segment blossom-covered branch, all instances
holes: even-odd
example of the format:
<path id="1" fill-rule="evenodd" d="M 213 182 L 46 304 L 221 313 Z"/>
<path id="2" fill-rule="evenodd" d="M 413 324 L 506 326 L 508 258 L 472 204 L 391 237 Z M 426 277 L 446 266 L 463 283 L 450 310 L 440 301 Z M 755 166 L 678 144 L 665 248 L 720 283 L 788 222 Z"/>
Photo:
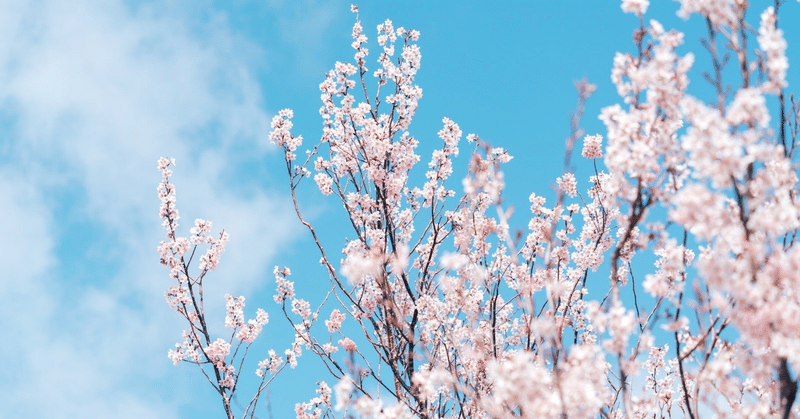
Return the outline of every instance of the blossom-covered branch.
<path id="1" fill-rule="evenodd" d="M 213 340 L 204 309 L 203 283 L 207 274 L 218 266 L 229 236 L 224 230 L 216 237 L 211 235 L 212 222 L 198 218 L 190 230 L 190 238 L 179 236 L 177 232 L 180 218 L 176 205 L 176 190 L 170 179 L 175 160 L 161 157 L 157 162 L 163 178 L 157 190 L 161 201 L 160 213 L 167 240 L 161 241 L 158 247 L 161 263 L 170 268 L 170 276 L 176 285 L 170 286 L 165 294 L 168 305 L 185 319 L 188 330 L 182 333 L 183 343 L 175 343 L 175 349 L 169 349 L 168 356 L 175 365 L 186 362 L 198 365 L 202 373 L 220 396 L 226 416 L 230 419 L 234 418 L 231 402 L 237 389 L 239 375 L 249 348 L 268 322 L 268 314 L 262 309 L 258 309 L 254 319 L 244 320 L 245 297 L 225 295 L 226 307 L 225 327 L 230 330 L 230 336 Z M 242 417 L 254 417 L 257 404 L 261 393 L 286 364 L 270 350 L 269 357 L 260 363 L 256 373 L 261 379 L 254 396 L 244 410 Z M 198 259 L 197 272 L 192 273 L 191 269 L 194 258 L 202 246 L 206 247 L 205 253 Z"/>

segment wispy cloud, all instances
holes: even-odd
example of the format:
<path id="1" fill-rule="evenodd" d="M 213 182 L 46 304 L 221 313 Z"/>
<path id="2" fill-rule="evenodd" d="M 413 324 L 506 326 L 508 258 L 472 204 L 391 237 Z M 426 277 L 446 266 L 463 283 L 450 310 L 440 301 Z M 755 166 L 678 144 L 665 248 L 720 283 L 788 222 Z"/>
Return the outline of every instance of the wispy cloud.
<path id="1" fill-rule="evenodd" d="M 163 154 L 178 157 L 178 203 L 187 225 L 194 217 L 211 219 L 231 232 L 231 242 L 218 275 L 236 277 L 236 288 L 227 292 L 248 292 L 263 280 L 270 258 L 293 237 L 283 199 L 256 188 L 231 187 L 231 181 L 253 184 L 235 164 L 265 159 L 269 116 L 265 112 L 251 57 L 259 48 L 238 37 L 214 10 L 198 14 L 190 2 L 160 10 L 145 4 L 134 7 L 123 1 L 74 1 L 0 2 L 0 203 L 0 234 L 9 239 L 0 256 L 4 274 L 0 278 L 0 325 L 8 342 L 0 350 L 4 360 L 0 388 L 9 404 L 5 411 L 13 417 L 175 417 L 185 399 L 166 398 L 160 387 L 186 384 L 186 376 L 173 377 L 165 352 L 179 336 L 178 316 L 171 316 L 162 297 L 167 281 L 166 271 L 159 269 L 154 249 L 162 234 L 158 229 L 155 160 Z"/>

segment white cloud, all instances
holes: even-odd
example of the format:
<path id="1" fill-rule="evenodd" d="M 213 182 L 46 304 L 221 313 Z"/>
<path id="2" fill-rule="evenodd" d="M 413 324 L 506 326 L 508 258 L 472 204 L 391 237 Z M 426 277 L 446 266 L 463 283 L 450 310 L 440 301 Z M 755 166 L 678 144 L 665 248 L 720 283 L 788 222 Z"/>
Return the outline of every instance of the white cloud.
<path id="1" fill-rule="evenodd" d="M 254 187 L 258 181 L 246 178 L 235 164 L 264 160 L 269 120 L 254 73 L 252 58 L 260 49 L 235 35 L 221 14 L 208 10 L 198 18 L 197 3 L 171 4 L 164 12 L 146 4 L 133 7 L 122 1 L 77 0 L 73 1 L 0 2 L 0 117 L 4 146 L 0 148 L 0 233 L 9 243 L 0 254 L 4 274 L 0 278 L 0 322 L 11 344 L 2 345 L 0 356 L 14 362 L 2 362 L 0 388 L 6 401 L 5 411 L 15 417 L 175 417 L 184 403 L 195 403 L 190 394 L 166 399 L 162 387 L 183 386 L 211 389 L 189 365 L 174 369 L 165 352 L 181 336 L 178 316 L 169 312 L 162 294 L 168 283 L 167 271 L 157 264 L 156 244 L 163 234 L 158 228 L 155 160 L 163 154 L 177 157 L 178 203 L 187 230 L 193 218 L 207 218 L 231 232 L 231 241 L 210 291 L 247 293 L 268 282 L 268 262 L 294 233 L 284 198 Z M 79 261 L 65 260 L 65 247 Z M 236 178 L 250 188 L 229 185 Z"/>

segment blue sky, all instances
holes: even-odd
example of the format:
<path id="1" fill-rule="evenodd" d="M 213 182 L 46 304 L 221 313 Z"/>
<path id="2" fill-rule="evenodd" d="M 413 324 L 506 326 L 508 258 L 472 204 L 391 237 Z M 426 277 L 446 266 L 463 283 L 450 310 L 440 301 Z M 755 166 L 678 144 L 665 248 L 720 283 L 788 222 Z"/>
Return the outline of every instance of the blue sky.
<path id="1" fill-rule="evenodd" d="M 162 296 L 170 281 L 154 250 L 163 236 L 158 218 L 156 160 L 161 156 L 174 156 L 178 204 L 186 229 L 194 218 L 206 218 L 230 232 L 231 240 L 218 271 L 208 278 L 208 310 L 222 322 L 225 293 L 247 295 L 248 315 L 259 305 L 272 313 L 262 344 L 280 351 L 292 340 L 271 298 L 273 265 L 295 267 L 299 291 L 314 300 L 315 281 L 326 278 L 304 264 L 316 260 L 306 233 L 292 216 L 280 153 L 266 141 L 271 117 L 284 107 L 295 110 L 295 132 L 312 142 L 320 133 L 318 84 L 335 61 L 351 60 L 350 33 L 354 18 L 348 2 L 323 0 L 139 1 L 103 0 L 2 1 L 0 9 L 0 234 L 6 240 L 0 253 L 0 330 L 6 341 L 0 347 L 0 390 L 8 417 L 99 417 L 140 418 L 221 417 L 222 411 L 209 385 L 191 365 L 173 366 L 166 355 L 183 330 L 181 319 L 169 309 Z M 588 133 L 604 133 L 597 116 L 602 107 L 619 102 L 609 76 L 614 52 L 634 50 L 631 34 L 638 23 L 612 0 L 566 0 L 562 1 L 523 1 L 359 2 L 363 27 L 371 40 L 376 25 L 386 19 L 421 32 L 422 67 L 417 79 L 424 92 L 411 132 L 419 139 L 423 161 L 439 140 L 436 135 L 444 115 L 515 156 L 506 171 L 508 202 L 518 208 L 517 225 L 524 226 L 529 193 L 547 194 L 561 170 L 564 140 L 569 133 L 568 115 L 577 101 L 572 82 L 585 76 L 599 88 L 587 105 L 584 127 Z M 313 382 L 327 378 L 306 355 L 298 369 L 280 377 L 271 392 L 274 417 L 290 417 L 295 403 L 313 398 Z M 707 68 L 708 59 L 696 45 L 704 24 L 697 16 L 686 22 L 676 17 L 677 2 L 655 1 L 646 15 L 687 33 L 687 46 L 697 57 L 695 67 Z M 338 206 L 310 191 L 302 196 L 309 213 L 317 220 Z M 787 2 L 781 22 L 800 19 L 800 4 Z M 790 66 L 799 29 L 783 25 L 789 44 Z M 333 225 L 325 229 L 334 245 L 344 242 Z M 695 71 L 690 90 L 703 93 L 703 83 Z M 796 67 L 790 67 L 789 81 L 798 80 Z M 755 1 L 756 11 L 772 3 Z"/>

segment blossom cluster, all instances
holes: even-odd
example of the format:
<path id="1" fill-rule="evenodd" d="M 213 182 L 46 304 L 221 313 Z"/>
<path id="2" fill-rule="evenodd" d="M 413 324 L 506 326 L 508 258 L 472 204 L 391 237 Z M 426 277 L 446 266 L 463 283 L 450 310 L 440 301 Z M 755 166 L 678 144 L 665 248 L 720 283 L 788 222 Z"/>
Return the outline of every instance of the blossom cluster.
<path id="1" fill-rule="evenodd" d="M 175 365 L 186 362 L 198 365 L 211 384 L 222 397 L 222 403 L 228 419 L 234 418 L 231 401 L 236 389 L 239 377 L 235 363 L 241 365 L 239 349 L 244 345 L 244 354 L 259 335 L 269 319 L 267 312 L 259 308 L 254 319 L 244 320 L 245 297 L 225 295 L 226 305 L 225 327 L 233 330 L 228 339 L 218 338 L 212 341 L 204 306 L 203 283 L 207 274 L 218 267 L 229 236 L 224 230 L 216 237 L 211 234 L 212 222 L 198 218 L 190 230 L 190 237 L 178 236 L 179 215 L 176 205 L 176 190 L 170 179 L 175 160 L 161 157 L 158 161 L 158 168 L 163 176 L 158 188 L 162 225 L 166 231 L 166 240 L 162 240 L 157 249 L 160 256 L 160 262 L 170 268 L 170 276 L 176 283 L 169 286 L 165 294 L 168 305 L 185 319 L 189 329 L 183 332 L 183 343 L 175 343 L 175 348 L 168 351 L 168 357 Z M 269 358 L 261 363 L 255 373 L 263 379 L 246 411 L 254 411 L 260 394 L 282 368 L 282 360 L 271 351 Z M 200 246 L 207 246 L 205 253 L 199 257 L 196 274 L 192 269 L 192 261 Z M 206 370 L 206 366 L 210 367 L 210 374 Z"/>

